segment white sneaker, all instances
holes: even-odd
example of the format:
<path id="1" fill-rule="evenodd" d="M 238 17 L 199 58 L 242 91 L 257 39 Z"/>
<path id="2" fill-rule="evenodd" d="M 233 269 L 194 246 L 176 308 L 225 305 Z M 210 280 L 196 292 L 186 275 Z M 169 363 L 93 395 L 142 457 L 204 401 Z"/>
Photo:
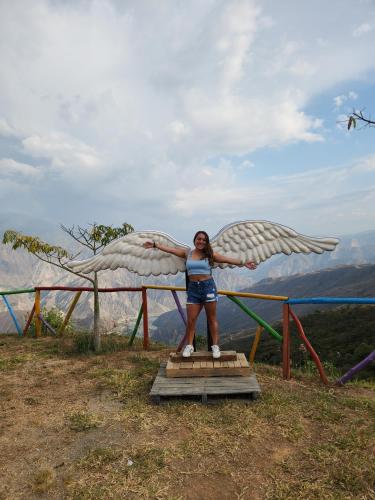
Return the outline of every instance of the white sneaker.
<path id="1" fill-rule="evenodd" d="M 191 345 L 187 344 L 184 349 L 182 355 L 182 356 L 186 358 L 192 356 L 190 355 L 194 352 L 194 348 L 193 345 Z"/>
<path id="2" fill-rule="evenodd" d="M 218 345 L 211 345 L 212 353 L 213 358 L 217 359 L 220 358 L 221 354 L 220 349 Z"/>

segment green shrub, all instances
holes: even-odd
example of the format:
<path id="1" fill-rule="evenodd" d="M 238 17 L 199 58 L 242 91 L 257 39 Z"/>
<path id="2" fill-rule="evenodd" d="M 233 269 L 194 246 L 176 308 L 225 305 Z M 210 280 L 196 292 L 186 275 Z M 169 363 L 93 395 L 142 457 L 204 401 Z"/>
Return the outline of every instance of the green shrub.
<path id="1" fill-rule="evenodd" d="M 70 335 L 71 342 L 68 351 L 79 354 L 85 354 L 94 353 L 94 344 L 93 335 L 91 332 L 81 331 L 77 331 Z M 107 335 L 101 335 L 101 353 L 117 352 L 129 349 L 128 344 L 129 339 L 130 338 L 114 334 Z"/>
<path id="2" fill-rule="evenodd" d="M 43 307 L 42 310 L 42 316 L 45 321 L 57 332 L 64 322 L 65 314 L 57 308 L 53 307 L 50 309 Z M 35 336 L 35 318 L 31 323 L 30 328 L 29 326 L 28 334 Z M 73 329 L 72 323 L 69 321 L 65 328 L 64 333 L 72 333 Z M 52 335 L 46 326 L 42 322 L 42 335 Z"/>
<path id="3" fill-rule="evenodd" d="M 72 352 L 79 354 L 88 354 L 94 351 L 94 343 L 93 334 L 89 332 L 74 332 L 71 337 L 72 339 Z"/>

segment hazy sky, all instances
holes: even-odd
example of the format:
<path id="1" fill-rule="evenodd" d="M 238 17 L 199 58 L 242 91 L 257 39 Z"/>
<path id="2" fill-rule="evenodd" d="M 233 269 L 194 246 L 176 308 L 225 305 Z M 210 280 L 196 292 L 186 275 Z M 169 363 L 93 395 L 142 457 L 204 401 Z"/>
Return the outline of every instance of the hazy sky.
<path id="1" fill-rule="evenodd" d="M 84 225 L 94 221 L 106 224 L 132 223 L 136 229 L 158 229 L 188 243 L 196 229 L 203 228 L 212 234 L 229 222 L 246 219 L 264 219 L 280 222 L 306 234 L 335 236 L 375 228 L 375 129 L 365 129 L 348 133 L 340 122 L 353 108 L 364 109 L 375 116 L 375 2 L 371 0 L 222 0 L 91 0 L 0 0 L 0 165 L 1 229 L 12 227 L 47 237 L 60 223 Z"/>

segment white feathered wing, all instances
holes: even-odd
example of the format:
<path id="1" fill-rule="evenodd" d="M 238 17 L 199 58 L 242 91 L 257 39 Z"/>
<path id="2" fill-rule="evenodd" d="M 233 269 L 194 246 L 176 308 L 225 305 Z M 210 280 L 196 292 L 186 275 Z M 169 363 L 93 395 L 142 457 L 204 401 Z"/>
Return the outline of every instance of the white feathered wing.
<path id="1" fill-rule="evenodd" d="M 114 270 L 118 268 L 125 268 L 142 276 L 173 274 L 185 271 L 185 259 L 173 255 L 153 248 L 149 249 L 144 248 L 143 245 L 146 241 L 154 241 L 160 244 L 176 248 L 182 248 L 188 250 L 188 246 L 180 243 L 167 234 L 155 231 L 145 231 L 141 232 L 133 232 L 114 241 L 105 247 L 101 253 L 87 260 L 70 262 L 69 266 L 73 271 L 86 274 L 96 271 L 109 269 Z"/>
<path id="2" fill-rule="evenodd" d="M 234 222 L 226 226 L 210 241 L 214 252 L 231 258 L 240 259 L 243 263 L 252 261 L 258 264 L 276 254 L 281 253 L 288 255 L 292 253 L 321 253 L 334 250 L 339 241 L 334 238 L 314 238 L 300 234 L 285 226 L 267 221 L 249 221 Z M 188 246 L 177 241 L 167 234 L 156 231 L 144 231 L 131 233 L 114 241 L 104 248 L 101 253 L 87 260 L 70 262 L 69 266 L 73 271 L 85 274 L 107 269 L 125 268 L 142 276 L 174 274 L 186 271 L 185 259 L 177 257 L 171 254 L 155 249 L 147 249 L 142 246 L 147 241 L 153 241 L 166 246 L 188 250 Z M 236 267 L 229 264 L 215 264 L 215 268 Z"/>
<path id="3" fill-rule="evenodd" d="M 339 241 L 337 238 L 314 238 L 300 234 L 285 226 L 267 221 L 253 221 L 247 220 L 233 223 L 228 225 L 221 229 L 217 235 L 211 239 L 211 244 L 213 251 L 225 256 L 240 259 L 243 263 L 251 261 L 259 264 L 276 254 L 282 253 L 289 255 L 292 253 L 321 253 L 334 250 Z M 216 264 L 215 267 L 225 268 L 235 266 L 227 264 Z"/>

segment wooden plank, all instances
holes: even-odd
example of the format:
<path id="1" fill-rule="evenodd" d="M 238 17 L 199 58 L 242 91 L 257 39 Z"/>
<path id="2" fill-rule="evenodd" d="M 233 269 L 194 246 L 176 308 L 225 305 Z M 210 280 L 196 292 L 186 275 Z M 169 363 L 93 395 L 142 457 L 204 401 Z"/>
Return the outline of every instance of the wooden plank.
<path id="1" fill-rule="evenodd" d="M 190 358 L 184 358 L 181 353 L 170 353 L 170 359 L 174 362 L 184 363 L 193 361 L 197 360 L 198 361 L 212 361 L 212 353 L 207 351 L 199 351 L 191 354 Z M 221 351 L 221 360 L 226 361 L 233 360 L 237 359 L 237 355 L 236 351 Z"/>
<path id="2" fill-rule="evenodd" d="M 220 379 L 220 384 L 240 383 L 245 382 L 248 378 L 252 378 L 256 379 L 255 374 L 250 370 L 248 376 L 243 377 L 239 377 L 236 375 L 221 377 L 218 379 L 216 376 L 211 376 L 200 378 L 194 377 L 195 371 L 189 371 L 194 375 L 187 377 L 167 377 L 167 371 L 165 366 L 160 366 L 158 374 L 155 380 L 160 380 L 160 383 L 171 384 L 193 384 L 195 385 L 199 383 L 199 381 L 206 384 L 212 381 L 217 384 Z M 209 370 L 215 370 L 214 368 Z"/>
<path id="3" fill-rule="evenodd" d="M 193 385 L 169 386 L 162 384 L 155 384 L 151 390 L 150 394 L 160 394 L 171 393 L 173 392 L 177 394 L 182 393 L 190 394 L 200 393 L 204 391 L 211 393 L 219 391 L 227 393 L 238 392 L 255 392 L 260 391 L 259 386 L 256 381 L 249 381 L 248 385 L 243 384 L 227 386 L 208 384 L 210 385 Z"/>
<path id="4" fill-rule="evenodd" d="M 204 387 L 208 388 L 213 387 L 232 388 L 239 387 L 259 387 L 256 379 L 249 377 L 243 378 L 237 377 L 235 378 L 239 381 L 245 380 L 246 382 L 237 383 L 233 380 L 232 383 L 223 384 L 220 382 L 220 378 L 213 378 L 212 380 L 208 378 L 197 378 L 194 384 L 188 384 L 184 383 L 185 379 L 176 379 L 183 382 L 179 384 L 175 382 L 175 379 L 169 379 L 165 377 L 166 382 L 171 381 L 173 382 L 169 384 L 160 381 L 156 381 L 156 385 L 160 387 L 167 388 L 169 387 L 174 388 L 186 387 L 187 388 L 200 387 Z M 207 381 L 207 383 L 204 382 Z"/>
<path id="5" fill-rule="evenodd" d="M 205 384 L 207 385 L 214 384 L 212 385 L 217 385 L 228 386 L 229 387 L 233 385 L 245 385 L 249 383 L 249 381 L 253 380 L 251 374 L 250 376 L 242 377 L 219 377 L 221 378 L 213 377 L 206 377 L 205 380 Z"/>
<path id="6" fill-rule="evenodd" d="M 224 387 L 241 386 L 246 386 L 251 383 L 252 383 L 252 379 L 249 377 L 235 377 L 237 382 L 232 381 L 228 382 L 221 382 L 221 378 L 215 377 L 207 377 L 197 378 L 193 379 L 193 382 L 186 383 L 186 378 L 171 378 L 165 377 L 164 380 L 157 381 L 157 385 L 168 387 L 194 386 L 200 385 L 209 386 L 220 386 Z M 200 382 L 204 379 L 205 383 Z"/>
<path id="7" fill-rule="evenodd" d="M 175 368 L 174 363 L 170 360 L 168 360 L 167 365 L 167 369 L 173 369 Z"/>
<path id="8" fill-rule="evenodd" d="M 238 356 L 238 360 L 240 361 L 241 365 L 241 367 L 249 367 L 249 364 L 244 354 L 243 353 L 239 353 Z"/>
<path id="9" fill-rule="evenodd" d="M 194 369 L 186 368 L 172 369 L 167 369 L 166 374 L 167 378 L 190 377 L 207 377 L 209 376 L 214 377 L 237 376 L 248 376 L 252 373 L 249 367 L 242 368 L 241 366 L 233 368 L 220 367 L 208 368 L 200 368 Z"/>
<path id="10" fill-rule="evenodd" d="M 208 394 L 224 394 L 245 393 L 260 392 L 259 386 L 254 384 L 250 386 L 226 387 L 215 386 L 211 386 L 183 387 L 185 386 L 177 387 L 155 387 L 150 393 L 150 395 L 158 394 L 159 395 L 175 394 L 176 395 L 200 394 L 205 391 Z"/>
<path id="11" fill-rule="evenodd" d="M 255 382 L 251 383 L 250 382 L 247 384 L 243 384 L 227 386 L 217 385 L 209 385 L 205 386 L 205 390 L 209 392 L 210 393 L 213 391 L 221 391 L 230 393 L 232 392 L 239 391 L 250 392 L 257 391 L 259 390 L 259 386 Z M 175 389 L 179 389 L 176 386 Z"/>

